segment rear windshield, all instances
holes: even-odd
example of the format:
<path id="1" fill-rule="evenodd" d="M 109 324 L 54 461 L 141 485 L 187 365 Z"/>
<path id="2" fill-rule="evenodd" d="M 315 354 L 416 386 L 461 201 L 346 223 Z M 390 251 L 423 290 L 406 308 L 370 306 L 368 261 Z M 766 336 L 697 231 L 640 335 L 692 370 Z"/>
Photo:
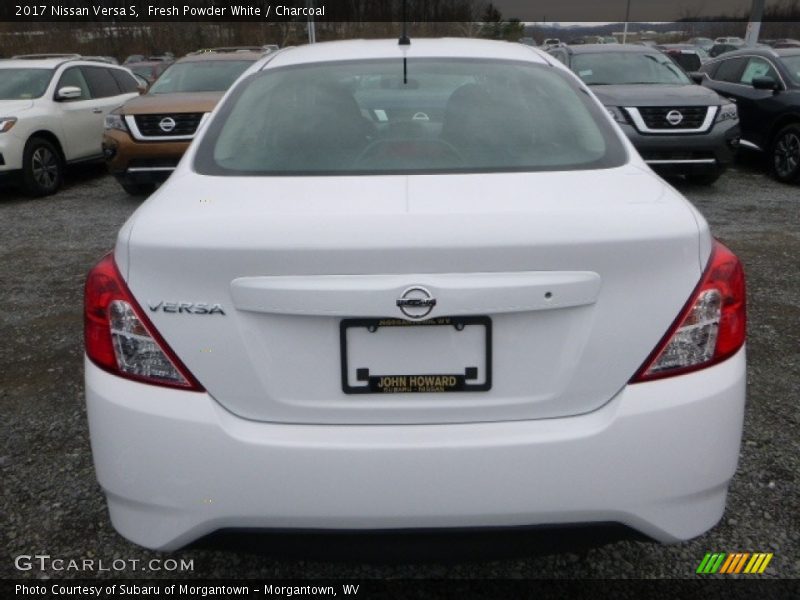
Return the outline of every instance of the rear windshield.
<path id="1" fill-rule="evenodd" d="M 677 84 L 688 85 L 692 83 L 684 72 L 668 57 L 660 53 L 616 52 L 603 52 L 595 54 L 577 54 L 573 57 L 572 68 L 584 82 L 590 85 L 655 84 Z"/>
<path id="2" fill-rule="evenodd" d="M 227 61 L 203 61 L 179 63 L 170 66 L 159 78 L 150 90 L 149 94 L 157 94 L 181 92 L 213 92 L 226 91 L 247 68 L 252 65 L 253 61 Z"/>
<path id="3" fill-rule="evenodd" d="M 397 59 L 354 61 L 286 67 L 258 72 L 240 85 L 226 101 L 201 142 L 195 165 L 200 173 L 220 175 L 327 175 L 522 171 L 604 168 L 623 164 L 627 154 L 604 113 L 575 80 L 552 67 L 522 62 L 444 59 L 414 59 L 406 62 Z"/>
<path id="4" fill-rule="evenodd" d="M 9 68 L 0 70 L 0 100 L 19 100 L 39 98 L 44 94 L 54 73 L 53 69 Z"/>

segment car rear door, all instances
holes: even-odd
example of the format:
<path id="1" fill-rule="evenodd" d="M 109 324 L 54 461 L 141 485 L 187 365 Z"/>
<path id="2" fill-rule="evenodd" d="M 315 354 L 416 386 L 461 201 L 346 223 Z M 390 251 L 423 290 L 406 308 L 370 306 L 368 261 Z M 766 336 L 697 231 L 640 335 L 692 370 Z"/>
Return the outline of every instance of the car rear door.
<path id="1" fill-rule="evenodd" d="M 97 102 L 93 97 L 90 87 L 80 67 L 76 66 L 67 69 L 63 72 L 56 87 L 56 92 L 65 87 L 76 87 L 81 89 L 81 96 L 77 98 L 57 101 L 57 105 L 60 113 L 60 119 L 64 134 L 62 144 L 65 154 L 65 158 L 70 161 L 83 159 L 100 153 L 100 143 L 102 132 L 102 121 L 100 125 L 100 131 L 99 135 L 93 135 L 97 128 Z"/>

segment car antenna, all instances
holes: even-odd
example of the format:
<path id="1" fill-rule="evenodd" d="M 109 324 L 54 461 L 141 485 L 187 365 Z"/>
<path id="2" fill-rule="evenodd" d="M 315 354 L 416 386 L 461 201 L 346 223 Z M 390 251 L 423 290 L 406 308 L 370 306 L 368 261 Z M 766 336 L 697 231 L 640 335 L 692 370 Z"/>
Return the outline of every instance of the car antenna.
<path id="1" fill-rule="evenodd" d="M 402 17 L 403 27 L 401 36 L 398 43 L 402 46 L 411 44 L 411 41 L 407 34 L 407 15 L 406 10 L 407 4 L 407 0 L 403 0 L 402 5 Z"/>
<path id="2" fill-rule="evenodd" d="M 403 25 L 401 37 L 399 39 L 398 44 L 401 46 L 411 46 L 411 41 L 407 34 L 407 17 L 406 10 L 407 0 L 403 0 L 402 5 L 402 19 Z M 403 84 L 408 85 L 407 68 L 407 58 L 404 52 L 403 61 Z"/>

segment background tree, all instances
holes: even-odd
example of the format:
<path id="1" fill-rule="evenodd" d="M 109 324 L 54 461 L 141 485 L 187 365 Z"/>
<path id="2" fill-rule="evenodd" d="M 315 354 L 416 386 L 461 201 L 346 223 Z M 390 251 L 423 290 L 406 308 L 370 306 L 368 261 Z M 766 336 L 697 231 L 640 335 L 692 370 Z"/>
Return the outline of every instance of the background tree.
<path id="1" fill-rule="evenodd" d="M 504 22 L 502 14 L 498 8 L 491 3 L 485 6 L 481 16 L 481 21 L 480 36 L 485 38 L 498 40 L 517 41 L 524 35 L 524 26 L 519 19 L 511 19 Z"/>

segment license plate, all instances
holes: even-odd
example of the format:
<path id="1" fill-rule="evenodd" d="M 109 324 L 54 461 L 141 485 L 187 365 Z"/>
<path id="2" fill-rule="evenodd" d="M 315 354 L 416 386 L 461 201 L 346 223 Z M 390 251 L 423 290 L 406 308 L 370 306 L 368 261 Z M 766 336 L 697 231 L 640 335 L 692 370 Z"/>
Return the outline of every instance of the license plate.
<path id="1" fill-rule="evenodd" d="M 348 394 L 478 392 L 491 390 L 491 321 L 489 317 L 443 317 L 420 322 L 412 322 L 396 319 L 344 319 L 340 325 L 342 391 Z"/>

